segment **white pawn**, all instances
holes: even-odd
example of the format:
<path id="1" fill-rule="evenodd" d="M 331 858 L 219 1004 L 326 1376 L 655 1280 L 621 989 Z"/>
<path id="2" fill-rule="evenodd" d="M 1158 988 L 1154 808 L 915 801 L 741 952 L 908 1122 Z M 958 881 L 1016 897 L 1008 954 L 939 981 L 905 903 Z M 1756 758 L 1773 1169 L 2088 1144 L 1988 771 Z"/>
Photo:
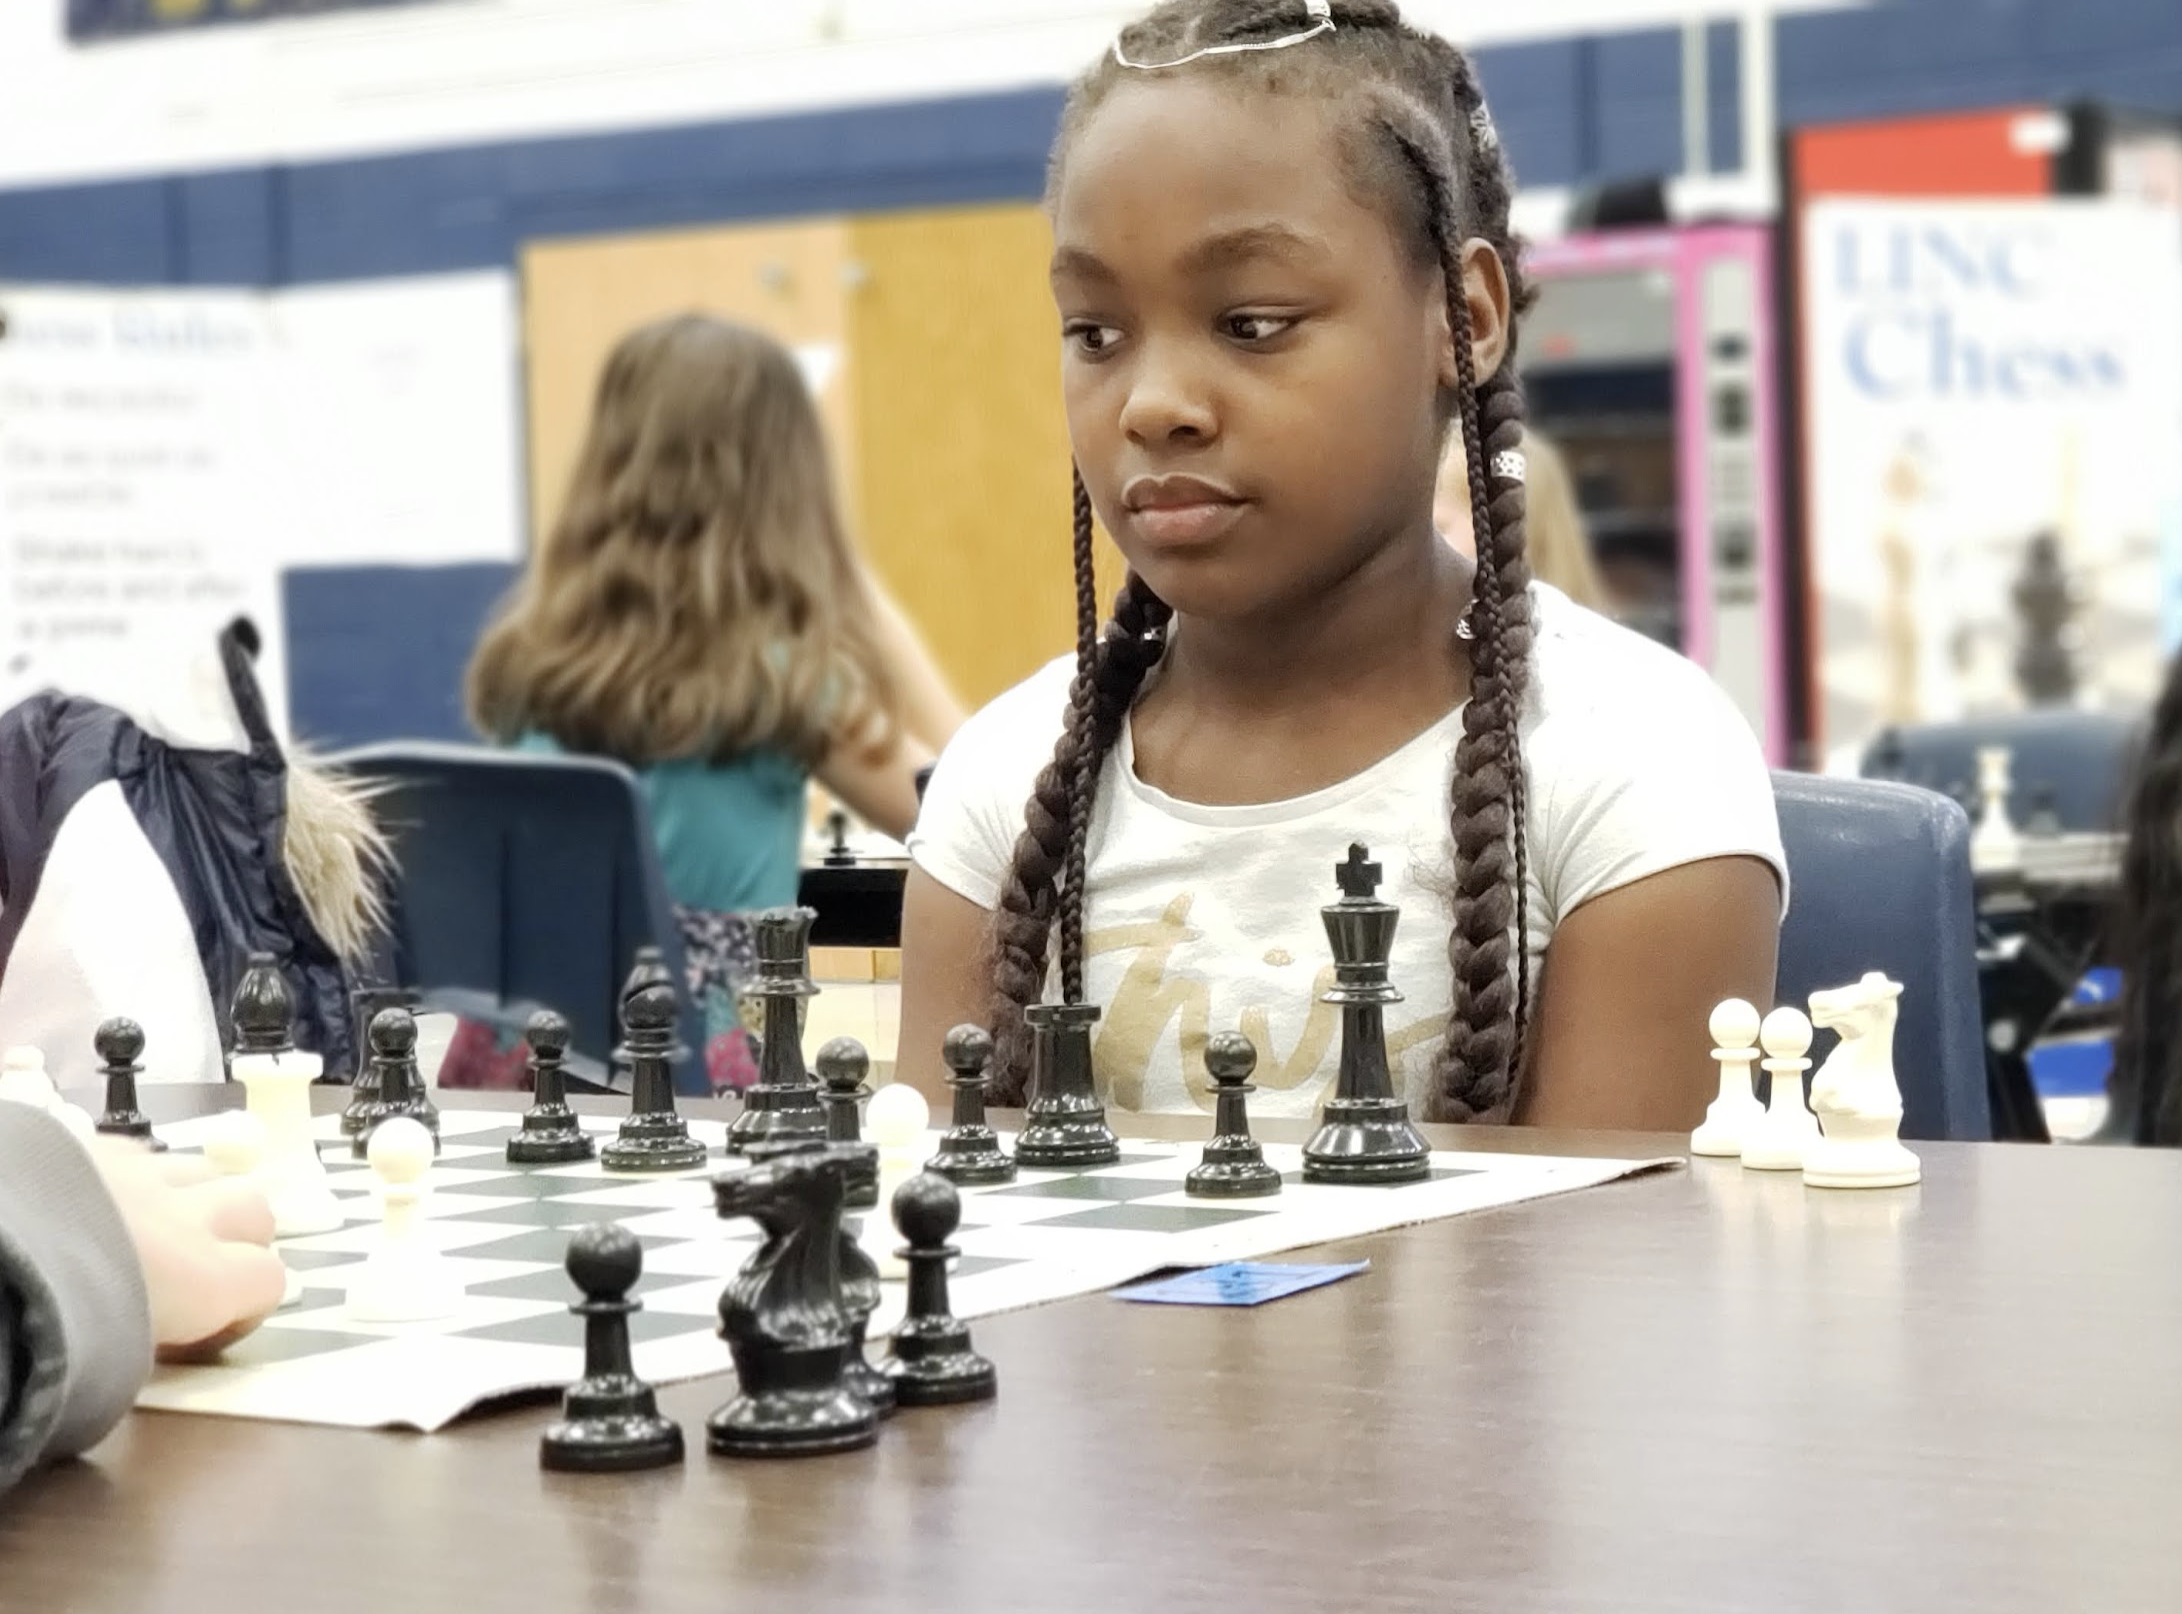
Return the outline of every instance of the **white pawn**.
<path id="1" fill-rule="evenodd" d="M 1714 1045 L 1713 1056 L 1720 1068 L 1718 1093 L 1701 1125 L 1691 1134 L 1691 1153 L 1704 1156 L 1733 1157 L 1741 1154 L 1745 1139 L 1764 1117 L 1764 1105 L 1755 1097 L 1752 1074 L 1759 1057 L 1757 1043 L 1762 1022 L 1755 1006 L 1743 999 L 1728 999 L 1715 1008 L 1708 1026 Z"/>
<path id="2" fill-rule="evenodd" d="M 1801 1171 L 1806 1152 L 1819 1136 L 1816 1119 L 1805 1104 L 1803 1076 L 1812 1063 L 1806 1056 L 1813 1038 L 1811 1022 L 1801 1011 L 1784 1005 L 1765 1017 L 1760 1030 L 1760 1042 L 1767 1056 L 1761 1064 L 1771 1077 L 1768 1107 L 1746 1140 L 1741 1156 L 1744 1167 L 1763 1170 Z"/>
<path id="3" fill-rule="evenodd" d="M 448 1316 L 460 1307 L 463 1288 L 446 1256 L 431 1244 L 422 1214 L 434 1152 L 433 1137 L 422 1124 L 405 1115 L 380 1122 L 371 1134 L 367 1154 L 382 1199 L 383 1217 L 377 1242 L 348 1288 L 348 1309 L 353 1318 L 369 1322 L 412 1322 Z"/>
<path id="4" fill-rule="evenodd" d="M 208 1129 L 202 1145 L 205 1159 L 224 1178 L 252 1178 L 260 1171 L 266 1147 L 266 1132 L 261 1120 L 244 1109 L 219 1113 L 206 1124 Z M 303 1287 L 299 1274 L 289 1268 L 280 1309 L 292 1307 L 302 1299 Z"/>
<path id="5" fill-rule="evenodd" d="M 865 1214 L 859 1236 L 859 1245 L 878 1267 L 882 1279 L 905 1279 L 909 1268 L 895 1252 L 903 1242 L 891 1224 L 890 1210 L 895 1190 L 922 1170 L 925 1156 L 924 1140 L 930 1117 L 929 1104 L 916 1088 L 897 1081 L 882 1087 L 870 1098 L 865 1123 L 866 1137 L 878 1147 L 877 1204 Z"/>

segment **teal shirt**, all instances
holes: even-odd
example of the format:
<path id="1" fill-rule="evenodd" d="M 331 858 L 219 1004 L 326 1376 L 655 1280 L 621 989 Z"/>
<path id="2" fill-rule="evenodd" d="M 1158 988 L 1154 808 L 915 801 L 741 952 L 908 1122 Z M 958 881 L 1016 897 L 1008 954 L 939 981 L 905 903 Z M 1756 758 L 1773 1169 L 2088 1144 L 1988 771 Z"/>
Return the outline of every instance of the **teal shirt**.
<path id="1" fill-rule="evenodd" d="M 669 895 L 678 905 L 720 912 L 745 912 L 794 904 L 797 898 L 806 807 L 807 770 L 785 753 L 759 749 L 725 763 L 682 760 L 656 763 L 634 769 L 646 796 Z M 549 737 L 532 733 L 516 743 L 518 749 L 548 754 L 564 750 Z"/>

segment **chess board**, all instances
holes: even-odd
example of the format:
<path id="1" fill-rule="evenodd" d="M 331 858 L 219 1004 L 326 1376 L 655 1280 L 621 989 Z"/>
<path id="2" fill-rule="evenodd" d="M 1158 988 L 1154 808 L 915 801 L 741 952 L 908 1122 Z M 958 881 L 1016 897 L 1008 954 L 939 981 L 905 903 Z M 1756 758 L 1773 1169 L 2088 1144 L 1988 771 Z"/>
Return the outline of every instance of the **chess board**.
<path id="1" fill-rule="evenodd" d="M 341 1231 L 283 1240 L 279 1251 L 303 1284 L 303 1297 L 211 1363 L 161 1366 L 137 1400 L 140 1407 L 344 1426 L 438 1429 L 483 1403 L 562 1387 L 582 1374 L 582 1326 L 566 1309 L 575 1296 L 562 1264 L 569 1232 L 594 1221 L 619 1221 L 644 1245 L 643 1310 L 631 1318 L 637 1371 L 659 1384 L 730 1371 L 728 1352 L 716 1333 L 719 1292 L 759 1242 L 754 1224 L 715 1216 L 708 1178 L 740 1164 L 718 1154 L 725 1123 L 693 1119 L 690 1130 L 716 1151 L 712 1165 L 685 1173 L 642 1176 L 606 1172 L 596 1161 L 560 1166 L 510 1166 L 503 1156 L 516 1116 L 449 1110 L 426 1211 L 426 1227 L 467 1288 L 458 1313 L 432 1322 L 376 1325 L 348 1316 L 345 1287 L 378 1232 L 373 1180 L 329 1115 L 316 1121 L 322 1155 L 348 1220 Z M 1186 1197 L 1181 1183 L 1202 1145 L 1126 1140 L 1119 1164 L 1076 1171 L 1023 1171 L 1015 1183 L 966 1189 L 951 1298 L 966 1319 L 1103 1290 L 1158 1270 L 1249 1259 L 1604 1183 L 1660 1162 L 1435 1153 L 1430 1180 L 1396 1187 L 1335 1187 L 1301 1182 L 1299 1148 L 1267 1144 L 1266 1156 L 1287 1178 L 1279 1196 L 1230 1202 Z M 870 1334 L 881 1338 L 902 1313 L 904 1285 L 889 1281 Z M 161 1128 L 174 1149 L 196 1148 L 210 1121 Z M 613 1120 L 587 1117 L 585 1127 L 609 1135 Z"/>

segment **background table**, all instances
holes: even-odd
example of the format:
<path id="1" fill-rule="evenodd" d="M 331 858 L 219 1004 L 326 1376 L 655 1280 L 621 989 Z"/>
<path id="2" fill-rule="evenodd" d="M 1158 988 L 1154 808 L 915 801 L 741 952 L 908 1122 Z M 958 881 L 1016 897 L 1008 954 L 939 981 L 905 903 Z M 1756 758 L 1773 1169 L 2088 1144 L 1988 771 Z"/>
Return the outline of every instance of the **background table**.
<path id="1" fill-rule="evenodd" d="M 726 1394 L 717 1380 L 666 1391 L 694 1446 L 685 1468 L 629 1477 L 547 1476 L 535 1466 L 541 1407 L 483 1417 L 431 1438 L 140 1413 L 87 1463 L 40 1475 L 0 1506 L 0 1608 L 91 1614 L 176 1610 L 485 1611 L 1060 1610 L 1813 1610 L 2175 1611 L 2182 1589 L 2182 1158 L 2109 1150 L 1927 1145 L 1920 1189 L 1832 1195 L 1716 1162 L 1313 1252 L 1373 1260 L 1364 1276 L 1254 1311 L 1135 1306 L 1100 1295 L 978 1323 L 978 1339 L 1002 1372 L 998 1403 L 900 1414 L 872 1452 L 780 1465 L 729 1463 L 702 1452 L 702 1419 Z M 1459 1141 L 1572 1154 L 1680 1152 L 1676 1138 L 1518 1133 Z"/>

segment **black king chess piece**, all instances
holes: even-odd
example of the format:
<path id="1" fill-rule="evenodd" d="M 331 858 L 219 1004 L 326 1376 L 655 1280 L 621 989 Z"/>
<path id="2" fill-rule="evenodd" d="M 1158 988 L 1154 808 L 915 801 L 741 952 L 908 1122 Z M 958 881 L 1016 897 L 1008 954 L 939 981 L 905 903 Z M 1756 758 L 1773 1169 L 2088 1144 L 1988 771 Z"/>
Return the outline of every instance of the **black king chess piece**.
<path id="1" fill-rule="evenodd" d="M 352 1137 L 365 1129 L 371 1106 L 377 1097 L 375 1071 L 370 1056 L 369 1028 L 380 1011 L 394 1006 L 413 1011 L 419 996 L 413 989 L 376 986 L 352 989 L 350 999 L 356 1064 L 351 1100 L 342 1113 L 340 1125 L 343 1134 Z"/>
<path id="2" fill-rule="evenodd" d="M 528 1063 L 532 1074 L 533 1104 L 522 1117 L 521 1130 L 505 1145 L 505 1159 L 514 1164 L 560 1164 L 594 1158 L 597 1146 L 566 1102 L 564 1060 L 572 1030 L 565 1018 L 549 1009 L 532 1014 L 524 1033 L 529 1049 Z"/>
<path id="3" fill-rule="evenodd" d="M 808 973 L 808 941 L 815 914 L 808 908 L 776 908 L 759 913 L 754 920 L 758 974 L 744 996 L 758 999 L 763 1006 L 760 1030 L 759 1078 L 745 1096 L 743 1111 L 729 1127 L 725 1147 L 729 1153 L 743 1153 L 755 1139 L 824 1139 L 827 1127 L 818 1086 L 805 1064 L 801 1044 L 803 1001 L 818 992 Z"/>
<path id="4" fill-rule="evenodd" d="M 1325 1103 L 1319 1128 L 1303 1149 L 1306 1181 L 1346 1184 L 1383 1184 L 1421 1180 L 1429 1175 L 1429 1147 L 1394 1088 L 1387 1055 L 1384 1020 L 1385 1007 L 1403 1000 L 1388 978 L 1388 963 L 1400 909 L 1375 897 L 1382 873 L 1362 845 L 1353 845 L 1335 874 L 1344 896 L 1321 911 L 1335 960 L 1336 983 L 1320 1000 L 1338 1006 L 1341 1016 L 1341 1050 L 1335 1090 Z"/>
<path id="5" fill-rule="evenodd" d="M 1204 1053 L 1205 1066 L 1217 1089 L 1214 1131 L 1199 1164 L 1185 1176 L 1185 1193 L 1201 1197 L 1257 1197 L 1280 1192 L 1281 1175 L 1265 1161 L 1261 1147 L 1250 1134 L 1246 1100 L 1257 1059 L 1256 1048 L 1240 1033 L 1222 1032 L 1208 1038 Z"/>
<path id="6" fill-rule="evenodd" d="M 144 1142 L 155 1152 L 164 1151 L 167 1144 L 155 1137 L 150 1120 L 140 1111 L 137 1084 L 142 1068 L 137 1062 L 145 1047 L 145 1035 L 140 1025 L 131 1019 L 116 1016 L 101 1023 L 94 1034 L 94 1048 L 101 1061 L 106 1084 L 105 1112 L 95 1121 L 96 1132 L 125 1137 Z"/>
<path id="7" fill-rule="evenodd" d="M 627 1172 L 683 1171 L 705 1164 L 707 1147 L 690 1135 L 686 1120 L 678 1113 L 671 1075 L 678 1001 L 671 984 L 657 983 L 641 989 L 621 1003 L 623 1041 L 628 1053 L 632 1080 L 631 1110 L 614 1139 L 600 1151 L 601 1162 L 608 1170 Z"/>
<path id="8" fill-rule="evenodd" d="M 986 1120 L 984 1084 L 994 1045 L 989 1033 L 974 1025 L 961 1025 L 947 1033 L 941 1055 L 949 1069 L 953 1096 L 952 1124 L 940 1141 L 940 1151 L 925 1168 L 960 1186 L 993 1184 L 1013 1181 L 1019 1168 Z"/>
<path id="9" fill-rule="evenodd" d="M 969 1328 L 952 1315 L 946 1268 L 960 1252 L 948 1242 L 961 1221 L 960 1195 L 948 1179 L 929 1171 L 907 1180 L 895 1193 L 891 1208 L 895 1226 L 908 1243 L 899 1253 L 910 1269 L 905 1316 L 893 1335 L 890 1352 L 880 1367 L 894 1382 L 898 1404 L 907 1407 L 950 1404 L 990 1399 L 997 1393 L 995 1365 L 973 1349 Z"/>
<path id="10" fill-rule="evenodd" d="M 836 1144 L 854 1144 L 860 1141 L 860 1106 L 870 1093 L 868 1084 L 869 1056 L 862 1044 L 849 1037 L 833 1038 L 818 1051 L 815 1064 L 823 1089 L 827 1127 L 826 1142 Z M 851 1209 L 871 1208 L 877 1205 L 877 1180 L 875 1171 L 868 1176 L 854 1176 L 848 1186 L 844 1204 Z"/>
<path id="11" fill-rule="evenodd" d="M 681 1427 L 658 1414 L 654 1391 L 634 1374 L 629 1319 L 642 1305 L 628 1296 L 642 1273 L 642 1247 L 636 1236 L 616 1224 L 593 1224 L 574 1233 L 565 1256 L 566 1271 L 584 1297 L 569 1308 L 586 1322 L 585 1376 L 565 1393 L 563 1420 L 549 1427 L 541 1438 L 540 1461 L 545 1469 L 580 1472 L 624 1472 L 674 1464 L 684 1457 Z"/>
<path id="12" fill-rule="evenodd" d="M 868 1146 L 817 1145 L 789 1140 L 759 1145 L 749 1169 L 719 1173 L 712 1182 L 717 1214 L 757 1220 L 766 1239 L 721 1294 L 721 1332 L 733 1355 L 740 1394 L 708 1419 L 708 1446 L 717 1454 L 750 1457 L 800 1456 L 859 1449 L 876 1441 L 880 1414 L 852 1383 L 859 1331 L 844 1284 L 842 1208 L 847 1178 Z"/>
<path id="13" fill-rule="evenodd" d="M 374 1097 L 363 1107 L 360 1127 L 352 1136 L 351 1150 L 354 1159 L 367 1159 L 370 1135 L 377 1125 L 396 1116 L 406 1116 L 426 1126 L 433 1139 L 435 1155 L 439 1148 L 439 1114 L 425 1090 L 415 1059 L 417 1032 L 414 1018 L 407 1009 L 385 1008 L 374 1016 L 368 1033 Z"/>
<path id="14" fill-rule="evenodd" d="M 1023 1014 L 1033 1033 L 1032 1066 L 1024 1125 L 1018 1136 L 1015 1158 L 1019 1165 L 1035 1168 L 1072 1167 L 1111 1164 L 1120 1158 L 1119 1140 L 1107 1123 L 1105 1109 L 1096 1092 L 1091 1055 L 1091 1029 L 1101 1015 L 1098 1007 L 1087 1004 L 1038 1004 L 1027 1007 Z"/>

